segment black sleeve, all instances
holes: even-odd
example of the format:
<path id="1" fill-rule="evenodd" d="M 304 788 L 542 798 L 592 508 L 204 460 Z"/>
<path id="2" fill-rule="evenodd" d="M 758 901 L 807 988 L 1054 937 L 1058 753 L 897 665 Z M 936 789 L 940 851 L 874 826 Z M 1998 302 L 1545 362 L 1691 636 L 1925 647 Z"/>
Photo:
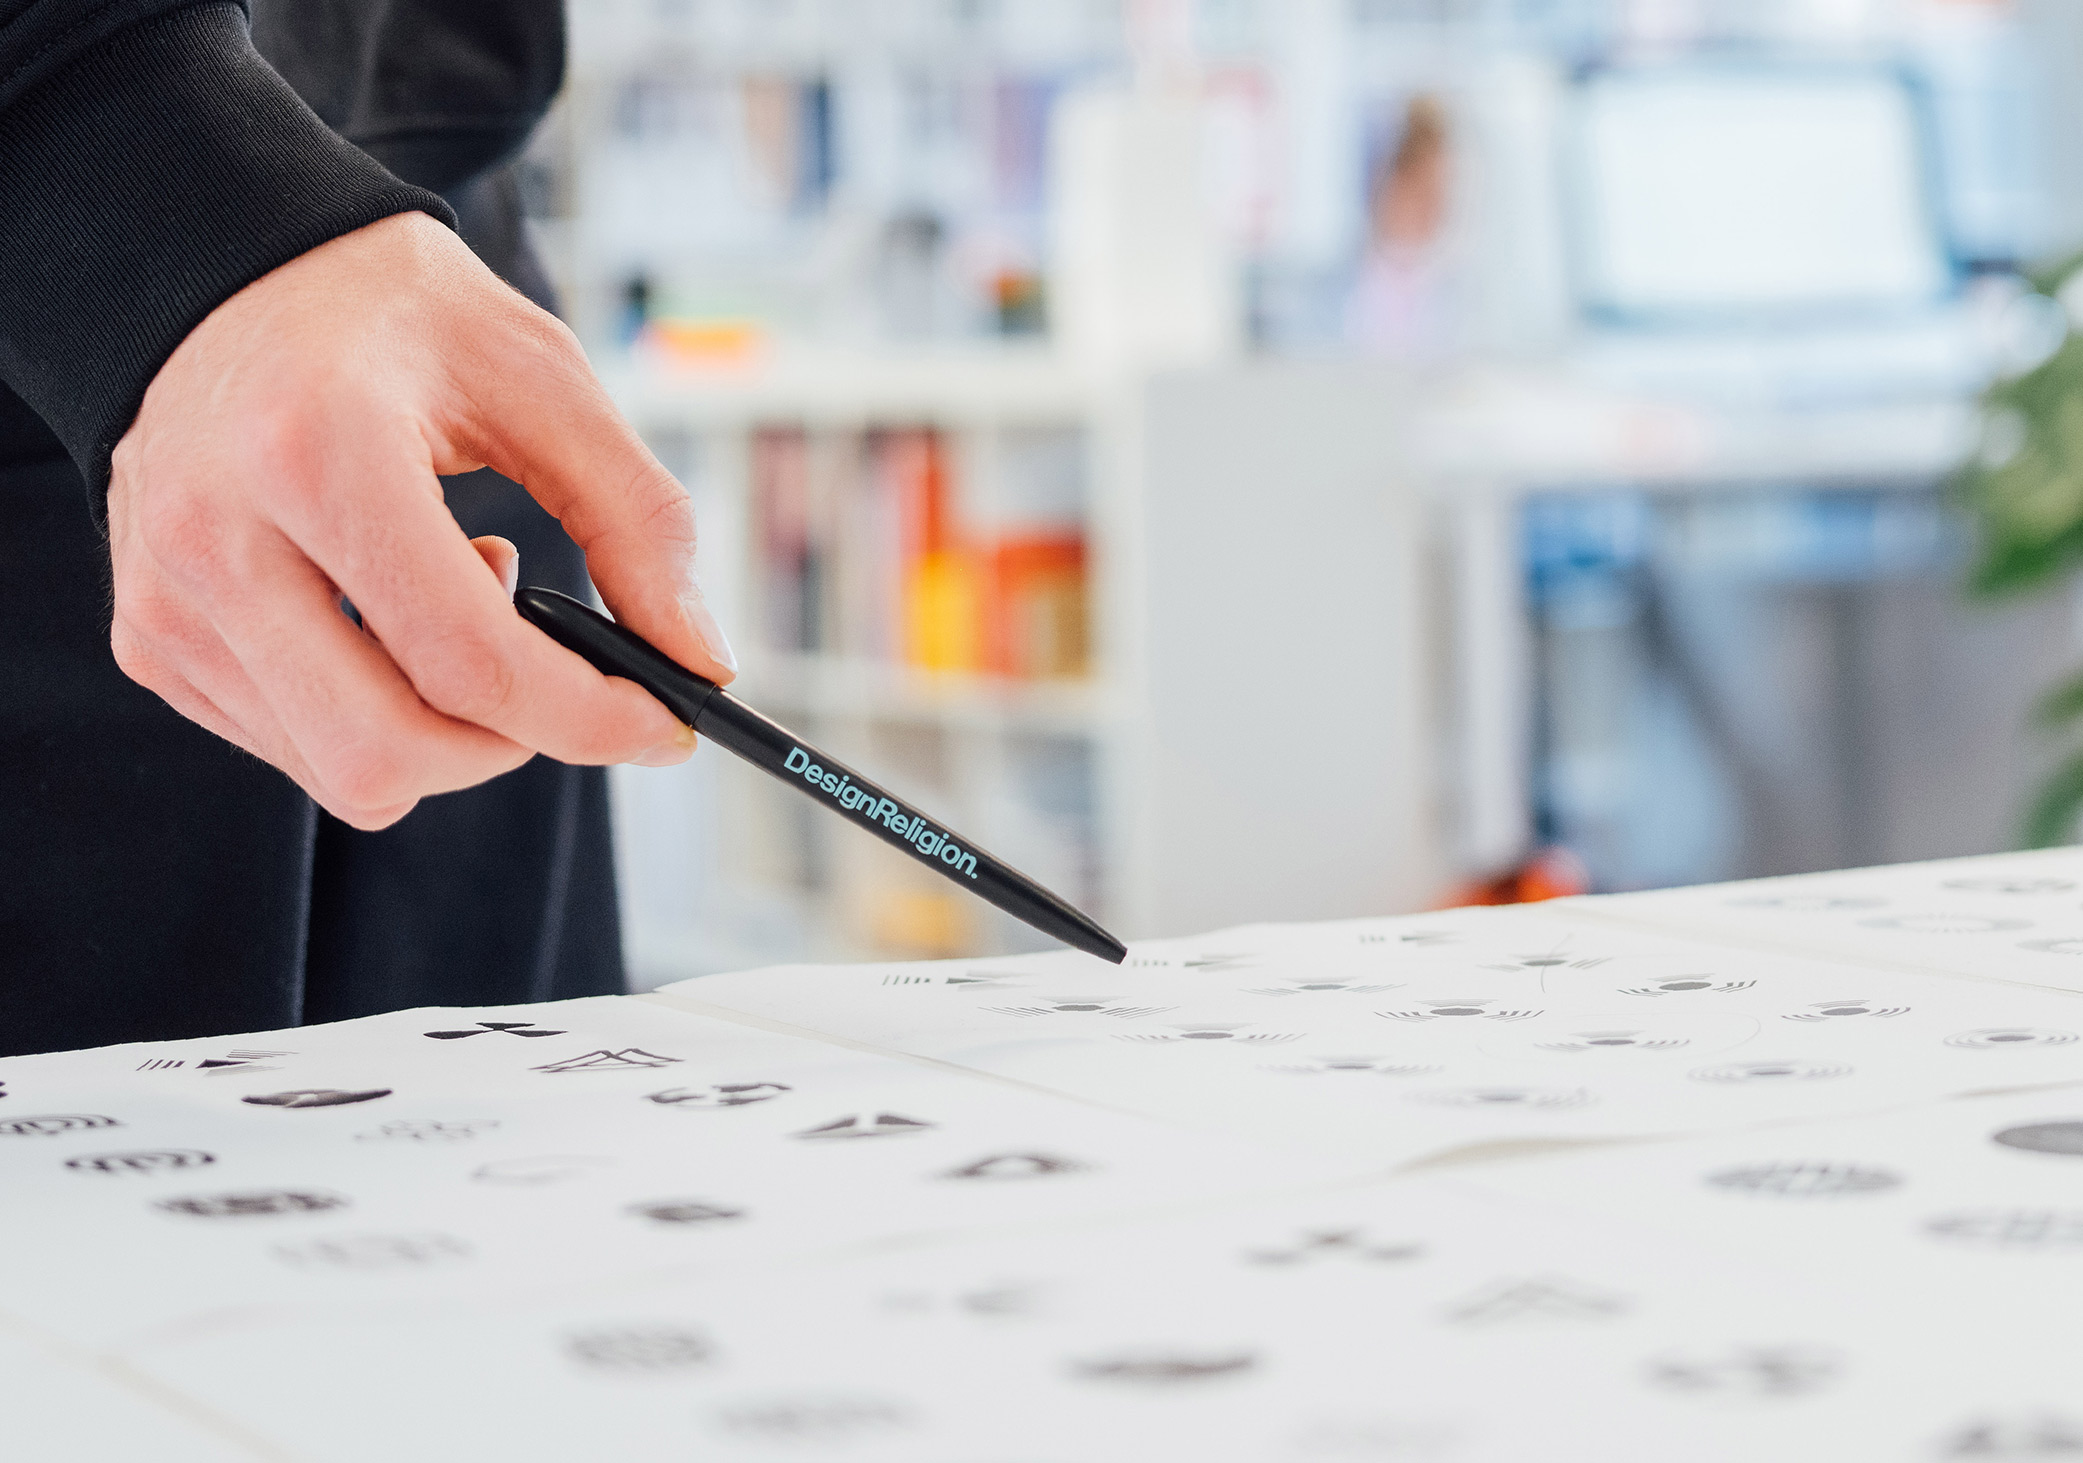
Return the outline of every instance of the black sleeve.
<path id="1" fill-rule="evenodd" d="M 87 478 L 98 517 L 104 502 L 111 450 L 132 421 L 151 378 L 189 331 L 218 304 L 263 274 L 327 240 L 398 212 L 425 211 L 454 226 L 454 217 L 437 194 L 405 184 L 330 130 L 252 48 L 245 8 L 232 0 L 182 4 L 175 0 L 0 0 L 0 377 L 50 425 Z"/>

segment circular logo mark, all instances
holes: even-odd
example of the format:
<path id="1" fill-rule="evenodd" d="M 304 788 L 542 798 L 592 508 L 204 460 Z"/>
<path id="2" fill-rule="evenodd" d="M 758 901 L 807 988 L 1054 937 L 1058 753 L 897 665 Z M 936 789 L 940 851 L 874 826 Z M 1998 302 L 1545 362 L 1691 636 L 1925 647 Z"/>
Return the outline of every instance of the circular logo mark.
<path id="1" fill-rule="evenodd" d="M 297 1089 L 278 1093 L 247 1095 L 241 1099 L 244 1103 L 287 1108 L 309 1108 L 345 1105 L 364 1102 L 390 1095 L 392 1089 L 346 1090 L 337 1089 Z"/>
<path id="2" fill-rule="evenodd" d="M 2026 1151 L 2073 1156 L 2083 1156 L 2083 1120 L 2060 1120 L 2009 1127 L 1994 1134 L 1993 1141 L 2002 1145 Z"/>
<path id="3" fill-rule="evenodd" d="M 1474 1087 L 1431 1091 L 1408 1094 L 1410 1100 L 1431 1105 L 1468 1109 L 1557 1109 L 1588 1105 L 1597 1099 L 1586 1089 L 1522 1087 Z"/>
<path id="4" fill-rule="evenodd" d="M 1966 1210 L 1932 1218 L 1925 1227 L 1930 1236 L 1942 1240 L 2004 1250 L 2068 1250 L 2083 1248 L 2083 1210 L 2023 1209 Z"/>
<path id="5" fill-rule="evenodd" d="M 165 1212 L 196 1217 L 242 1217 L 328 1211 L 346 1206 L 349 1202 L 344 1196 L 323 1191 L 283 1191 L 247 1191 L 208 1195 L 187 1196 L 160 1201 L 155 1207 Z"/>
<path id="6" fill-rule="evenodd" d="M 671 1201 L 630 1206 L 630 1212 L 657 1222 L 671 1224 L 694 1224 L 731 1220 L 743 1217 L 745 1210 L 698 1201 Z"/>
<path id="7" fill-rule="evenodd" d="M 1754 1060 L 1724 1063 L 1695 1069 L 1688 1074 L 1694 1080 L 1717 1083 L 1746 1083 L 1779 1084 L 1839 1079 L 1851 1075 L 1853 1068 L 1843 1063 L 1804 1059 Z"/>
<path id="8" fill-rule="evenodd" d="M 1721 1171 L 1707 1176 L 1708 1183 L 1730 1191 L 1786 1197 L 1833 1197 L 1881 1192 L 1899 1186 L 1902 1178 L 1889 1171 L 1836 1162 L 1794 1162 L 1754 1165 Z"/>
<path id="9" fill-rule="evenodd" d="M 787 1085 L 771 1082 L 720 1084 L 706 1088 L 672 1088 L 648 1095 L 649 1101 L 663 1105 L 688 1108 L 728 1108 L 768 1101 L 792 1090 Z"/>
<path id="10" fill-rule="evenodd" d="M 1986 933 L 2029 928 L 2031 923 L 2025 920 L 1952 913 L 1927 913 L 1874 918 L 1860 921 L 1862 927 L 1934 934 L 1963 934 Z"/>
<path id="11" fill-rule="evenodd" d="M 216 1162 L 215 1155 L 197 1150 L 163 1150 L 78 1156 L 69 1160 L 64 1164 L 70 1170 L 108 1174 L 147 1173 L 206 1166 Z"/>
<path id="12" fill-rule="evenodd" d="M 1947 1046 L 1966 1049 L 1995 1049 L 2011 1047 L 2068 1045 L 2079 1039 L 2076 1033 L 2056 1029 L 2036 1028 L 1982 1028 L 1954 1034 L 1944 1038 Z"/>
<path id="13" fill-rule="evenodd" d="M 676 1371 L 708 1362 L 714 1353 L 709 1342 L 701 1335 L 677 1327 L 628 1327 L 576 1333 L 566 1338 L 566 1353 L 584 1365 L 606 1371 L 644 1373 Z"/>
<path id="14" fill-rule="evenodd" d="M 117 1120 L 104 1116 L 80 1114 L 42 1115 L 0 1121 L 0 1135 L 17 1136 L 53 1136 L 65 1132 L 121 1126 Z"/>

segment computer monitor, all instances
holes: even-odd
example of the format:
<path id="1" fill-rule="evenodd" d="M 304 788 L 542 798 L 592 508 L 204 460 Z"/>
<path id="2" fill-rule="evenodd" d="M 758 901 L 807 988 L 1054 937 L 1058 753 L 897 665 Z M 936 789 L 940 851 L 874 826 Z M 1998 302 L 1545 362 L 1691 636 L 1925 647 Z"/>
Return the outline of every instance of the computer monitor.
<path id="1" fill-rule="evenodd" d="M 1938 221 L 1918 97 L 1903 75 L 1881 68 L 1690 65 L 1590 70 L 1581 77 L 1574 99 L 1568 202 L 1580 299 L 1590 317 L 1607 323 L 1784 325 L 1903 314 L 1933 305 L 1950 292 L 1955 276 Z"/>

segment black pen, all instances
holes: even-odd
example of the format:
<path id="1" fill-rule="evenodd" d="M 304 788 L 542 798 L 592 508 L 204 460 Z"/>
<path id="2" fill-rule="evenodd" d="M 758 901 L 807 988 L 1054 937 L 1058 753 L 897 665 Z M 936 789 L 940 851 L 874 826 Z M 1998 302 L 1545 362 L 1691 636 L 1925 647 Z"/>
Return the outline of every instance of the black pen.
<path id="1" fill-rule="evenodd" d="M 519 589 L 513 600 L 521 616 L 604 673 L 628 679 L 643 688 L 702 736 L 800 790 L 1002 910 L 1073 947 L 1117 964 L 1125 959 L 1125 946 L 1070 904 L 734 698 L 715 683 L 682 667 L 642 638 L 569 596 L 540 587 Z"/>

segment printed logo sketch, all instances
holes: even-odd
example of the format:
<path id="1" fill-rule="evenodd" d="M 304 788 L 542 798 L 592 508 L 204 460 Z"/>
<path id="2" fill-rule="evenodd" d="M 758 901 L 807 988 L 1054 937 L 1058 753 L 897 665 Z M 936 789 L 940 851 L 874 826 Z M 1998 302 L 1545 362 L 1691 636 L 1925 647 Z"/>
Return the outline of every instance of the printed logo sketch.
<path id="1" fill-rule="evenodd" d="M 1314 981 L 1298 980 L 1274 987 L 1244 988 L 1243 993 L 1275 997 L 1321 994 L 1373 994 L 1402 988 L 1404 983 L 1365 983 L 1353 980 Z"/>
<path id="2" fill-rule="evenodd" d="M 535 1038 L 565 1035 L 565 1031 L 539 1028 L 533 1022 L 480 1022 L 470 1029 L 431 1031 L 423 1033 L 425 1037 L 442 1040 L 454 1040 L 495 1033 L 501 1033 L 518 1037 Z"/>
<path id="3" fill-rule="evenodd" d="M 2037 895 L 2058 894 L 2073 891 L 2077 886 L 2074 881 L 2056 877 L 2027 878 L 2023 877 L 1963 877 L 1942 881 L 1941 887 L 1966 892 L 2020 895 Z"/>
<path id="4" fill-rule="evenodd" d="M 0 1136 L 54 1136 L 67 1132 L 121 1126 L 118 1120 L 106 1116 L 82 1114 L 35 1115 L 0 1121 Z"/>
<path id="5" fill-rule="evenodd" d="M 1414 1092 L 1406 1094 L 1407 1100 L 1433 1105 L 1472 1109 L 1491 1108 L 1509 1109 L 1516 1108 L 1557 1109 L 1588 1105 L 1598 1100 L 1594 1094 L 1583 1088 L 1475 1087 Z"/>
<path id="6" fill-rule="evenodd" d="M 2083 1248 L 2083 1210 L 2031 1209 L 1983 1209 L 1957 1212 L 1934 1217 L 1925 1223 L 1926 1233 L 1939 1240 L 2008 1250 L 2071 1250 Z"/>
<path id="7" fill-rule="evenodd" d="M 1854 1068 L 1843 1063 L 1798 1058 L 1782 1060 L 1764 1059 L 1724 1063 L 1695 1069 L 1688 1074 L 1694 1080 L 1722 1083 L 1776 1083 L 1832 1080 L 1850 1076 Z"/>
<path id="8" fill-rule="evenodd" d="M 165 1150 L 83 1155 L 67 1160 L 65 1168 L 75 1171 L 116 1175 L 153 1173 L 207 1166 L 216 1162 L 215 1155 L 198 1150 L 171 1150 Z"/>
<path id="9" fill-rule="evenodd" d="M 1656 981 L 1641 987 L 1622 988 L 1616 993 L 1647 997 L 1700 992 L 1719 994 L 1732 993 L 1753 988 L 1757 982 L 1751 980 L 1718 982 L 1710 975 L 1675 977 Z"/>
<path id="10" fill-rule="evenodd" d="M 1376 1015 L 1397 1021 L 1423 1022 L 1447 1018 L 1475 1018 L 1502 1021 L 1520 1021 L 1544 1014 L 1539 1009 L 1485 1009 L 1495 1004 L 1494 998 L 1466 998 L 1460 999 L 1423 1001 L 1424 1010 L 1378 1011 Z"/>
<path id="11" fill-rule="evenodd" d="M 1339 1073 L 1390 1076 L 1413 1076 L 1437 1073 L 1444 1069 L 1436 1065 L 1400 1063 L 1390 1057 L 1353 1055 L 1306 1058 L 1296 1063 L 1260 1066 L 1261 1071 L 1298 1075 L 1321 1075 Z"/>
<path id="12" fill-rule="evenodd" d="M 938 1177 L 959 1180 L 1015 1180 L 1090 1171 L 1093 1166 L 1081 1161 L 1043 1153 L 1025 1152 L 989 1156 L 944 1172 Z"/>
<path id="13" fill-rule="evenodd" d="M 615 1165 L 616 1159 L 587 1155 L 545 1155 L 494 1160 L 474 1170 L 472 1176 L 476 1181 L 517 1186 L 539 1186 L 569 1181 Z"/>
<path id="14" fill-rule="evenodd" d="M 273 1253 L 282 1262 L 301 1268 L 323 1268 L 363 1271 L 412 1268 L 467 1259 L 473 1254 L 470 1245 L 457 1237 L 437 1233 L 344 1236 L 275 1247 Z"/>
<path id="15" fill-rule="evenodd" d="M 2010 1047 L 2068 1045 L 2078 1040 L 2077 1034 L 2069 1031 L 2043 1028 L 2012 1027 L 1975 1029 L 1945 1037 L 1945 1045 L 1965 1049 L 1996 1049 Z"/>
<path id="16" fill-rule="evenodd" d="M 1807 1395 L 1823 1389 L 1836 1379 L 1841 1363 L 1836 1353 L 1818 1348 L 1795 1345 L 1737 1347 L 1721 1353 L 1673 1354 L 1651 1360 L 1647 1367 L 1649 1383 L 1659 1389 L 1684 1395 L 1750 1399 L 1776 1399 Z"/>
<path id="17" fill-rule="evenodd" d="M 140 1063 L 136 1070 L 141 1071 L 170 1070 L 185 1067 L 185 1060 L 177 1058 L 153 1058 Z"/>
<path id="18" fill-rule="evenodd" d="M 1576 1031 L 1566 1041 L 1534 1043 L 1538 1049 L 1564 1053 L 1575 1053 L 1602 1050 L 1658 1051 L 1674 1049 L 1690 1045 L 1689 1038 L 1655 1037 L 1639 1029 Z"/>
<path id="19" fill-rule="evenodd" d="M 1728 907 L 1772 909 L 1795 913 L 1834 913 L 1883 907 L 1890 902 L 1884 898 L 1861 896 L 1789 895 L 1785 896 L 1758 896 L 1726 900 Z"/>
<path id="20" fill-rule="evenodd" d="M 1988 1460 L 2028 1460 L 2046 1458 L 2072 1459 L 2083 1454 L 2083 1422 L 2044 1412 L 1977 1418 L 1940 1442 L 1938 1456 L 1946 1458 L 1970 1458 Z"/>
<path id="21" fill-rule="evenodd" d="M 703 1335 L 675 1326 L 627 1326 L 568 1334 L 563 1343 L 566 1354 L 582 1365 L 608 1371 L 635 1372 L 677 1371 L 711 1361 L 714 1349 Z"/>
<path id="22" fill-rule="evenodd" d="M 1861 927 L 1929 934 L 1978 934 L 2031 928 L 2031 921 L 2013 918 L 2002 918 L 1952 913 L 1920 913 L 1906 915 L 1877 917 L 1860 921 Z"/>
<path id="23" fill-rule="evenodd" d="M 2083 937 L 2069 936 L 2019 942 L 2018 948 L 2032 952 L 2062 955 L 2083 955 Z"/>
<path id="24" fill-rule="evenodd" d="M 1258 963 L 1249 956 L 1233 954 L 1202 954 L 1177 958 L 1156 956 L 1132 956 L 1123 963 L 1131 968 L 1176 968 L 1188 970 L 1218 971 L 1240 968 L 1253 968 Z"/>
<path id="25" fill-rule="evenodd" d="M 865 1113 L 842 1118 L 793 1134 L 797 1138 L 821 1141 L 866 1139 L 915 1133 L 932 1129 L 936 1124 L 887 1113 Z"/>
<path id="26" fill-rule="evenodd" d="M 268 1050 L 234 1050 L 219 1058 L 207 1058 L 198 1062 L 196 1068 L 213 1076 L 245 1071 L 250 1072 L 280 1070 L 278 1066 L 268 1065 L 272 1059 L 296 1054 L 292 1052 Z"/>
<path id="27" fill-rule="evenodd" d="M 1462 938 L 1459 934 L 1449 931 L 1413 931 L 1393 934 L 1385 933 L 1363 933 L 1359 935 L 1359 942 L 1365 944 L 1382 944 L 1393 943 L 1417 947 L 1428 947 L 1461 943 Z"/>
<path id="28" fill-rule="evenodd" d="M 679 1063 L 682 1059 L 650 1053 L 634 1047 L 618 1050 L 601 1049 L 529 1069 L 547 1073 L 561 1073 L 654 1068 Z"/>
<path id="29" fill-rule="evenodd" d="M 1054 1015 L 1100 1015 L 1131 1020 L 1175 1010 L 1172 1006 L 1137 1005 L 1123 1000 L 1101 996 L 1066 995 L 1042 998 L 1039 1003 L 1019 1006 L 985 1006 L 981 1010 L 1017 1017 L 1034 1017 Z"/>
<path id="30" fill-rule="evenodd" d="M 1322 1260 L 1349 1260 L 1373 1263 L 1401 1262 L 1416 1259 L 1424 1253 L 1424 1245 L 1414 1242 L 1378 1243 L 1370 1239 L 1363 1228 L 1306 1231 L 1294 1243 L 1278 1248 L 1245 1251 L 1246 1262 L 1263 1265 L 1282 1266 Z"/>
<path id="31" fill-rule="evenodd" d="M 879 1304 L 888 1311 L 919 1313 L 953 1309 L 977 1316 L 991 1318 L 1032 1315 L 1040 1310 L 1040 1288 L 1029 1283 L 998 1282 L 941 1294 L 924 1290 L 905 1291 L 884 1296 Z"/>
<path id="32" fill-rule="evenodd" d="M 1512 973 L 1557 969 L 1590 970 L 1608 962 L 1613 957 L 1601 956 L 1573 958 L 1559 953 L 1551 952 L 1543 954 L 1510 955 L 1501 963 L 1485 963 L 1479 968 Z"/>
<path id="33" fill-rule="evenodd" d="M 716 1413 L 716 1425 L 725 1432 L 783 1444 L 833 1446 L 850 1443 L 863 1435 L 902 1429 L 912 1426 L 909 1412 L 898 1404 L 882 1399 L 859 1396 L 809 1395 L 766 1399 L 726 1406 Z"/>
<path id="34" fill-rule="evenodd" d="M 2070 1156 L 2083 1156 L 2083 1120 L 2068 1119 L 2013 1126 L 1994 1133 L 1991 1139 L 1997 1144 L 2025 1151 Z"/>
<path id="35" fill-rule="evenodd" d="M 1173 1025 L 1168 1033 L 1141 1033 L 1117 1035 L 1114 1039 L 1118 1041 L 1154 1044 L 1233 1042 L 1265 1045 L 1285 1043 L 1301 1039 L 1302 1033 L 1255 1031 L 1249 1029 L 1249 1023 L 1192 1023 Z"/>
<path id="36" fill-rule="evenodd" d="M 315 1108 L 354 1104 L 374 1100 L 391 1095 L 392 1089 L 346 1090 L 340 1089 L 296 1089 L 277 1093 L 247 1095 L 241 1098 L 242 1103 L 287 1108 Z"/>
<path id="37" fill-rule="evenodd" d="M 684 1200 L 646 1203 L 629 1206 L 628 1212 L 663 1224 L 688 1225 L 733 1220 L 745 1217 L 746 1210 L 700 1201 Z"/>
<path id="38" fill-rule="evenodd" d="M 1071 1362 L 1071 1373 L 1078 1378 L 1160 1388 L 1238 1378 L 1253 1370 L 1258 1362 L 1253 1352 L 1244 1349 L 1202 1350 L 1147 1348 Z"/>
<path id="39" fill-rule="evenodd" d="M 1899 1175 L 1887 1170 L 1831 1161 L 1803 1161 L 1752 1165 L 1719 1171 L 1708 1175 L 1705 1182 L 1728 1191 L 1784 1197 L 1832 1197 L 1878 1193 L 1898 1187 L 1903 1181 Z"/>
<path id="40" fill-rule="evenodd" d="M 423 1142 L 453 1142 L 469 1140 L 501 1126 L 498 1119 L 472 1119 L 443 1121 L 429 1120 L 401 1120 L 388 1123 L 375 1130 L 355 1135 L 362 1141 L 390 1139 Z"/>
<path id="41" fill-rule="evenodd" d="M 1910 1008 L 1905 1006 L 1878 1007 L 1863 998 L 1812 1003 L 1809 1011 L 1785 1014 L 1783 1019 L 1810 1022 L 1832 1019 L 1866 1016 L 1884 1018 L 1905 1014 Z"/>
<path id="42" fill-rule="evenodd" d="M 696 1109 L 722 1109 L 756 1104 L 774 1099 L 792 1090 L 789 1086 L 775 1082 L 720 1084 L 705 1088 L 673 1088 L 646 1095 L 650 1102 L 674 1107 Z"/>
<path id="43" fill-rule="evenodd" d="M 1578 1321 L 1606 1319 L 1624 1314 L 1632 1307 L 1631 1299 L 1623 1294 L 1562 1277 L 1539 1276 L 1498 1281 L 1446 1307 L 1442 1318 L 1450 1324 L 1480 1326 L 1533 1321 Z"/>
<path id="44" fill-rule="evenodd" d="M 349 1199 L 327 1191 L 257 1190 L 179 1197 L 159 1201 L 154 1207 L 164 1212 L 195 1217 L 253 1217 L 329 1211 L 348 1206 Z"/>
<path id="45" fill-rule="evenodd" d="M 1018 974 L 978 972 L 956 975 L 889 973 L 884 975 L 880 983 L 885 986 L 910 985 L 927 985 L 1018 988 L 1026 984 Z"/>

